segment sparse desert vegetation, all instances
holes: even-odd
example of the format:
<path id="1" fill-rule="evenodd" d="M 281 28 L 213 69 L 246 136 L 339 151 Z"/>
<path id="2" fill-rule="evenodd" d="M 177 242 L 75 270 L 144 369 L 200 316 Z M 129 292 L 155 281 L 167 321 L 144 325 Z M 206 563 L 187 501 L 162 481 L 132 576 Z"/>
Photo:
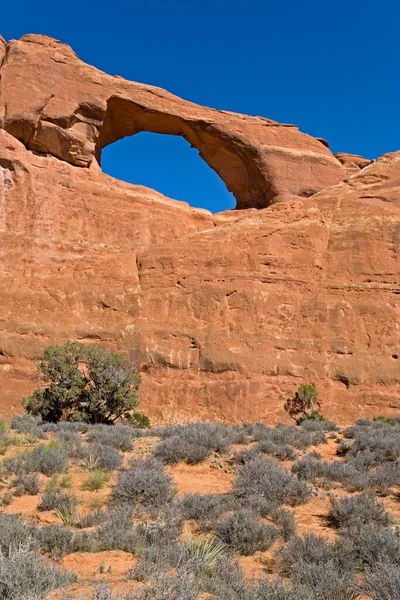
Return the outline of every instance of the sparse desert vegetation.
<path id="1" fill-rule="evenodd" d="M 399 599 L 400 520 L 400 418 L 362 420 L 342 430 L 330 421 L 305 419 L 298 425 L 243 424 L 234 426 L 204 423 L 141 430 L 130 426 L 72 422 L 46 423 L 36 416 L 23 414 L 0 426 L 4 451 L 1 457 L 0 510 L 0 589 L 2 598 L 121 600 L 305 600 Z"/>

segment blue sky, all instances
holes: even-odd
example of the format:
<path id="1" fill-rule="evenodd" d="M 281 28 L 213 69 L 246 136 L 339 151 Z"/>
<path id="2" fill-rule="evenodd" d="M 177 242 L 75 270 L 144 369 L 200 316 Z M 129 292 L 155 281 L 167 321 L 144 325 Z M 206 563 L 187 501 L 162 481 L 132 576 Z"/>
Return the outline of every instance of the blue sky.
<path id="1" fill-rule="evenodd" d="M 160 86 L 191 101 L 217 108 L 257 115 L 298 125 L 302 131 L 329 140 L 332 151 L 345 151 L 373 158 L 400 148 L 399 100 L 400 96 L 400 6 L 397 0 L 383 0 L 379 2 L 352 0 L 329 2 L 318 0 L 144 0 L 122 0 L 89 2 L 13 0 L 2 5 L 0 32 L 6 39 L 16 38 L 26 33 L 44 33 L 70 44 L 83 60 L 107 72 L 138 81 Z M 103 152 L 103 170 L 118 178 L 150 186 L 169 196 L 215 211 L 234 206 L 234 201 L 219 178 L 181 138 L 142 133 L 112 145 Z"/>

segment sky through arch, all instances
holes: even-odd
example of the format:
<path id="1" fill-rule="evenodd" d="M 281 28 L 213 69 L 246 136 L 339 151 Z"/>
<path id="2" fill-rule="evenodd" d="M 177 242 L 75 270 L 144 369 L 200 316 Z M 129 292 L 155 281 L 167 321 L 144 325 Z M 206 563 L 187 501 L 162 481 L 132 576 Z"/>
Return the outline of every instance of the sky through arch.
<path id="1" fill-rule="evenodd" d="M 191 148 L 188 142 L 179 136 L 142 132 L 122 139 L 102 149 L 101 167 L 104 172 L 118 179 L 132 183 L 147 186 L 171 198 L 187 202 L 194 207 L 204 208 L 214 212 L 235 208 L 236 202 L 235 198 L 227 189 L 225 184 L 216 172 L 208 166 L 199 155 L 197 149 Z"/>

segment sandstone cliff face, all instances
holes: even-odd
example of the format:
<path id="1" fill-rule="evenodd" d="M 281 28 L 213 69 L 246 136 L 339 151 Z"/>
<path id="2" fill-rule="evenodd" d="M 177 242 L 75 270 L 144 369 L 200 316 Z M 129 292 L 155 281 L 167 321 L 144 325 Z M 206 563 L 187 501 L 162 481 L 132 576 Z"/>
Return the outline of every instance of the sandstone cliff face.
<path id="1" fill-rule="evenodd" d="M 282 418 L 283 400 L 303 381 L 317 381 L 326 414 L 343 421 L 361 414 L 388 414 L 400 409 L 400 152 L 384 156 L 375 162 L 344 154 L 334 157 L 325 144 L 290 127 L 261 118 L 212 110 L 186 102 L 160 89 L 111 77 L 81 62 L 69 47 L 44 36 L 25 36 L 20 40 L 0 45 L 0 223 L 1 254 L 0 293 L 0 410 L 7 413 L 17 410 L 21 397 L 36 385 L 34 362 L 48 344 L 75 339 L 102 342 L 127 352 L 139 362 L 143 378 L 142 405 L 155 419 L 206 418 L 233 420 Z M 181 135 L 197 147 L 205 161 L 218 172 L 237 199 L 238 210 L 215 215 L 166 198 L 153 190 L 120 182 L 100 172 L 101 148 L 121 138 L 144 130 Z"/>

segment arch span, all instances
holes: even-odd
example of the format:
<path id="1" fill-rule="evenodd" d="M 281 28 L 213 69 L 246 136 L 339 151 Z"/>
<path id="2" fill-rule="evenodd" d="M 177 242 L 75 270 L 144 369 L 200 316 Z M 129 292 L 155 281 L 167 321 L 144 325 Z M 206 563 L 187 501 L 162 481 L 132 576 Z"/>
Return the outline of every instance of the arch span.
<path id="1" fill-rule="evenodd" d="M 254 207 L 259 208 L 268 205 L 277 192 L 264 176 L 257 160 L 251 160 L 248 151 L 241 146 L 240 141 L 231 136 L 224 135 L 216 125 L 199 118 L 193 119 L 186 119 L 182 116 L 167 112 L 147 108 L 129 99 L 113 96 L 108 100 L 105 119 L 100 130 L 96 152 L 97 161 L 101 164 L 101 150 L 105 147 L 124 137 L 134 135 L 140 132 L 148 132 L 181 136 L 193 147 L 197 149 L 201 158 L 220 176 L 229 191 L 235 196 L 238 208 Z"/>
<path id="2" fill-rule="evenodd" d="M 27 148 L 51 155 L 82 168 L 97 168 L 100 160 L 102 148 L 124 137 L 143 131 L 181 135 L 196 148 L 209 166 L 216 171 L 236 198 L 238 208 L 263 208 L 276 201 L 295 196 L 308 196 L 326 187 L 341 182 L 346 176 L 345 170 L 323 142 L 300 132 L 296 126 L 280 124 L 267 119 L 211 109 L 186 101 L 159 88 L 133 82 L 108 75 L 82 62 L 69 46 L 46 36 L 28 35 L 8 44 L 1 64 L 0 127 L 24 143 Z"/>

